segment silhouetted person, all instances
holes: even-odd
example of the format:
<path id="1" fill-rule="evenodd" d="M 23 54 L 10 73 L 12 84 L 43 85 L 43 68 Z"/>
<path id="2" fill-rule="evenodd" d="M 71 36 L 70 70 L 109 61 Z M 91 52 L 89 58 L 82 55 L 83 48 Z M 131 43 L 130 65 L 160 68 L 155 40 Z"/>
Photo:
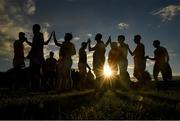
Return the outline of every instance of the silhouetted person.
<path id="1" fill-rule="evenodd" d="M 41 75 L 40 74 L 40 70 L 42 67 L 44 63 L 44 56 L 43 49 L 45 44 L 46 46 L 49 42 L 52 36 L 52 32 L 50 38 L 45 42 L 44 43 L 44 38 L 43 33 L 40 32 L 41 27 L 40 26 L 39 24 L 35 24 L 34 26 L 33 24 L 33 34 L 34 34 L 33 38 L 32 43 L 28 41 L 26 41 L 31 47 L 31 49 L 27 57 L 29 59 L 30 59 L 31 76 L 31 86 L 36 89 L 39 88 L 40 84 Z"/>
<path id="2" fill-rule="evenodd" d="M 45 83 L 44 81 L 45 84 L 45 87 L 47 87 L 51 89 L 54 89 L 55 88 L 56 76 L 56 69 L 57 61 L 54 57 L 54 52 L 51 51 L 50 53 L 50 57 L 46 59 L 45 64 L 44 70 L 45 68 L 44 73 L 45 80 L 44 78 Z"/>
<path id="3" fill-rule="evenodd" d="M 119 35 L 118 37 L 118 41 L 120 45 L 119 46 L 119 50 L 120 54 L 119 59 L 119 67 L 120 77 L 123 78 L 128 78 L 130 77 L 126 77 L 129 76 L 128 71 L 127 73 L 128 61 L 127 57 L 128 55 L 128 45 L 124 42 L 125 40 L 125 36 L 123 35 Z"/>
<path id="4" fill-rule="evenodd" d="M 64 37 L 64 42 L 62 44 L 58 43 L 54 32 L 54 41 L 56 45 L 60 47 L 59 56 L 58 67 L 57 72 L 58 70 L 58 75 L 57 79 L 58 85 L 57 84 L 59 90 L 60 89 L 64 89 L 62 88 L 68 89 L 73 87 L 73 82 L 71 77 L 71 73 L 72 59 L 71 57 L 76 54 L 75 46 L 74 45 L 71 41 L 73 37 L 71 33 L 66 33 Z"/>
<path id="5" fill-rule="evenodd" d="M 94 47 L 91 47 L 90 42 L 91 42 L 89 38 L 88 42 L 89 46 L 87 47 L 89 47 L 89 51 L 94 51 L 93 56 L 93 70 L 96 76 L 96 80 L 99 81 L 102 79 L 103 70 L 105 61 L 105 54 L 106 48 L 110 42 L 111 40 L 110 36 L 108 40 L 104 45 L 104 42 L 100 39 L 102 39 L 102 34 L 98 33 L 97 35 L 96 33 L 95 39 L 97 43 L 96 44 Z"/>
<path id="6" fill-rule="evenodd" d="M 111 45 L 111 50 L 109 51 L 108 58 L 108 63 L 110 68 L 112 72 L 112 75 L 115 76 L 117 75 L 118 70 L 119 56 L 119 50 L 117 42 L 112 42 Z"/>
<path id="7" fill-rule="evenodd" d="M 85 87 L 85 83 L 87 76 L 87 72 L 86 68 L 88 68 L 90 71 L 91 69 L 88 64 L 87 61 L 87 55 L 85 50 L 87 47 L 87 43 L 86 42 L 82 42 L 81 47 L 79 50 L 79 59 L 78 66 L 80 77 L 80 88 L 84 88 Z"/>
<path id="8" fill-rule="evenodd" d="M 145 61 L 146 63 L 145 58 L 145 48 L 143 44 L 142 42 L 141 44 L 141 36 L 139 35 L 135 35 L 134 37 L 134 41 L 137 45 L 134 51 L 132 52 L 129 48 L 128 46 L 128 48 L 131 55 L 134 56 L 134 74 L 133 72 L 134 77 L 136 77 L 139 81 L 143 81 L 143 75 L 145 71 L 146 64 Z"/>
<path id="9" fill-rule="evenodd" d="M 25 37 L 25 33 L 21 32 L 19 34 L 19 39 L 14 42 L 14 51 L 13 66 L 15 68 L 17 68 L 22 69 L 20 68 L 25 67 L 25 64 L 24 59 L 25 61 L 24 52 L 24 45 L 23 44 L 25 40 L 26 42 L 27 38 Z"/>
<path id="10" fill-rule="evenodd" d="M 154 79 L 158 81 L 158 75 L 160 71 L 162 74 L 163 80 L 166 81 L 171 80 L 172 78 L 172 72 L 171 68 L 169 64 L 169 56 L 167 51 L 166 48 L 165 48 L 161 46 L 160 45 L 160 41 L 158 40 L 154 40 L 153 42 L 153 46 L 156 48 L 154 52 L 154 58 L 147 57 L 148 59 L 156 61 L 155 62 L 155 66 L 154 64 L 153 73 Z"/>

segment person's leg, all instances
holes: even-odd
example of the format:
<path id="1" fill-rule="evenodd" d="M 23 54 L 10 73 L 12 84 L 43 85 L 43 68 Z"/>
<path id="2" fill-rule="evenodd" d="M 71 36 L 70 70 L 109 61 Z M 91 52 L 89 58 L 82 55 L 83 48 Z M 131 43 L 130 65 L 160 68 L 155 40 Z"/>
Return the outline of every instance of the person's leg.
<path id="1" fill-rule="evenodd" d="M 172 71 L 169 64 L 164 64 L 163 68 L 162 69 L 162 73 L 161 71 L 162 75 L 164 81 L 172 80 Z"/>
<path id="2" fill-rule="evenodd" d="M 153 70 L 153 76 L 155 81 L 158 81 L 158 75 L 160 71 L 160 70 L 157 64 L 155 63 Z"/>
<path id="3" fill-rule="evenodd" d="M 134 73 L 133 74 L 135 78 L 139 81 L 140 80 L 140 76 L 139 63 L 137 59 L 135 57 L 134 59 Z"/>

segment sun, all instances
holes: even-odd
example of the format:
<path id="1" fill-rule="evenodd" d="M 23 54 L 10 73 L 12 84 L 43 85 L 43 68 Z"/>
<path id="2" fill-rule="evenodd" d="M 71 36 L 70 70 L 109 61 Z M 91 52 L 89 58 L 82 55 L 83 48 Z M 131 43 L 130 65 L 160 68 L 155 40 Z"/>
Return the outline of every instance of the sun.
<path id="1" fill-rule="evenodd" d="M 105 77 L 111 77 L 112 75 L 112 71 L 109 66 L 110 65 L 104 65 L 103 73 Z"/>

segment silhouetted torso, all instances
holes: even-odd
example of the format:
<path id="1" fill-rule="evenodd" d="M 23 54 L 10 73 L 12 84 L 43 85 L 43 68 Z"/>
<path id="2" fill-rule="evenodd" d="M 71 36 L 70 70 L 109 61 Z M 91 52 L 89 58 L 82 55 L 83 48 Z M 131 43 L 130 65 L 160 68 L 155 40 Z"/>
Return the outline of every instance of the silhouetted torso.
<path id="1" fill-rule="evenodd" d="M 46 67 L 46 70 L 49 72 L 55 72 L 56 70 L 56 66 L 57 60 L 54 58 L 49 58 L 45 60 L 47 61 L 45 63 Z"/>
<path id="2" fill-rule="evenodd" d="M 63 59 L 67 58 L 65 59 L 70 58 L 72 58 L 70 57 L 76 53 L 76 52 L 74 44 L 70 42 L 65 42 L 67 41 L 63 42 L 63 43 L 60 49 L 60 54 L 59 52 L 61 58 L 62 57 Z"/>
<path id="3" fill-rule="evenodd" d="M 145 53 L 145 49 L 143 44 L 141 43 L 139 43 L 134 51 L 134 58 L 136 59 L 140 59 L 144 58 Z"/>
<path id="4" fill-rule="evenodd" d="M 105 45 L 103 41 L 101 41 L 97 43 L 94 48 L 93 60 L 93 64 L 95 67 L 95 65 L 100 63 L 101 65 L 101 63 L 104 64 L 105 58 Z"/>
<path id="5" fill-rule="evenodd" d="M 82 48 L 80 48 L 79 53 L 79 63 L 81 63 L 86 64 L 87 62 L 87 56 L 86 51 Z"/>
<path id="6" fill-rule="evenodd" d="M 119 54 L 119 48 L 113 48 L 115 49 L 111 49 L 108 55 L 108 61 L 109 63 L 113 63 L 117 64 L 119 61 L 120 52 Z"/>
<path id="7" fill-rule="evenodd" d="M 119 49 L 120 53 L 120 60 L 127 60 L 128 50 L 128 45 L 124 43 L 122 43 L 119 48 L 120 50 Z"/>
<path id="8" fill-rule="evenodd" d="M 23 42 L 20 40 L 16 40 L 14 43 L 14 53 L 13 66 L 15 67 L 19 66 L 17 67 L 25 66 L 24 59 L 24 49 Z"/>
<path id="9" fill-rule="evenodd" d="M 44 40 L 43 34 L 39 32 L 39 33 L 34 34 L 33 41 L 32 42 L 32 46 L 31 50 L 29 54 L 29 58 L 34 60 L 34 62 L 35 60 L 37 64 L 42 64 L 42 61 L 44 61 L 44 56 L 43 58 L 44 53 L 43 55 Z"/>
<path id="10" fill-rule="evenodd" d="M 158 47 L 154 52 L 155 58 L 155 62 L 159 64 L 163 64 L 167 63 L 167 57 L 168 53 L 166 49 L 167 48 L 162 47 Z"/>

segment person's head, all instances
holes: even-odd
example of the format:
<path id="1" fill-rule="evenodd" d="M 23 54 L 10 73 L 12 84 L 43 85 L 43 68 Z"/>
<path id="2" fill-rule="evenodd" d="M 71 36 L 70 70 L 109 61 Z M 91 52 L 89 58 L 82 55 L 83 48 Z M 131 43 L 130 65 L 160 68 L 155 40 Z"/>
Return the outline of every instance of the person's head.
<path id="1" fill-rule="evenodd" d="M 39 24 L 35 24 L 34 26 L 33 24 L 33 33 L 37 33 L 40 32 L 41 27 L 40 26 Z"/>
<path id="2" fill-rule="evenodd" d="M 86 42 L 82 42 L 81 45 L 82 48 L 85 49 L 87 48 L 87 43 Z"/>
<path id="3" fill-rule="evenodd" d="M 118 47 L 118 46 L 117 42 L 112 42 L 111 45 L 111 49 L 114 49 Z"/>
<path id="4" fill-rule="evenodd" d="M 98 33 L 97 35 L 96 33 L 95 39 L 97 42 L 101 40 L 102 38 L 102 34 Z"/>
<path id="5" fill-rule="evenodd" d="M 118 41 L 119 43 L 123 43 L 125 40 L 125 36 L 123 35 L 119 35 L 118 37 Z"/>
<path id="6" fill-rule="evenodd" d="M 134 37 L 134 41 L 136 44 L 140 43 L 141 37 L 140 35 L 135 35 Z"/>
<path id="7" fill-rule="evenodd" d="M 160 41 L 158 40 L 154 40 L 153 42 L 153 46 L 156 48 L 160 46 Z"/>
<path id="8" fill-rule="evenodd" d="M 54 52 L 51 51 L 50 54 L 50 58 L 53 58 L 54 56 Z"/>
<path id="9" fill-rule="evenodd" d="M 19 40 L 25 41 L 25 40 L 26 36 L 25 38 L 25 33 L 21 32 L 19 32 Z"/>
<path id="10" fill-rule="evenodd" d="M 72 40 L 73 36 L 71 33 L 65 33 L 64 39 L 65 41 L 69 41 Z"/>

